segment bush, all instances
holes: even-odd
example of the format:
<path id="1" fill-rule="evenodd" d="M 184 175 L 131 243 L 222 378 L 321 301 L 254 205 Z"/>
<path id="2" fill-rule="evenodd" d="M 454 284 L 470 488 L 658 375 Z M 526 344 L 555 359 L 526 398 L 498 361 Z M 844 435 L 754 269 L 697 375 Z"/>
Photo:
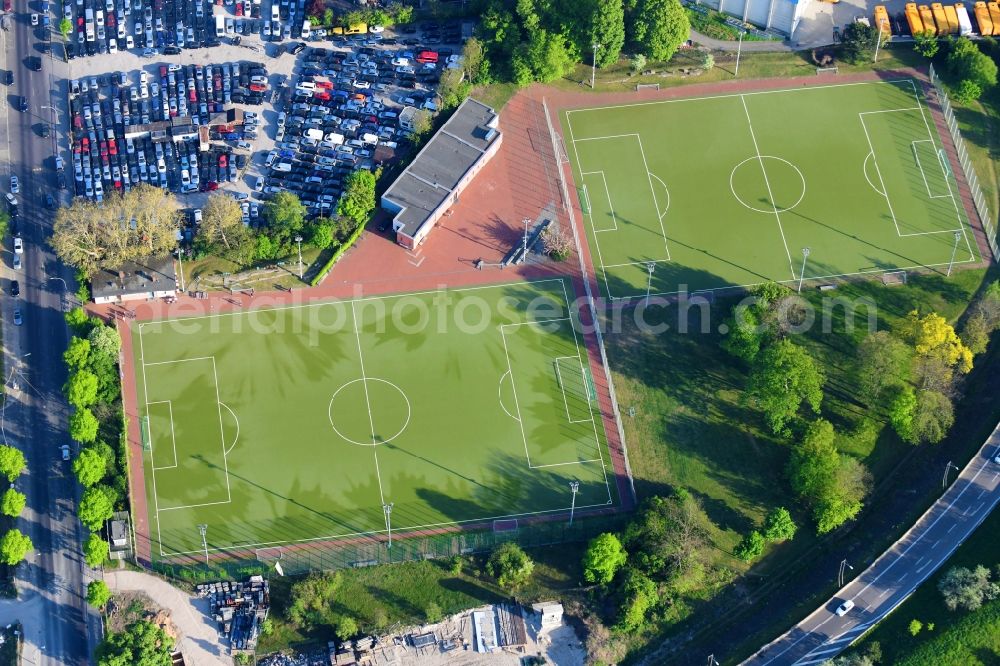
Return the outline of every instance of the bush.
<path id="1" fill-rule="evenodd" d="M 743 537 L 741 541 L 734 550 L 734 555 L 742 561 L 749 562 L 757 558 L 763 553 L 766 542 L 764 536 L 756 530 L 752 530 Z"/>
<path id="2" fill-rule="evenodd" d="M 103 580 L 96 580 L 89 583 L 87 589 L 87 600 L 90 605 L 99 609 L 103 609 L 111 598 L 111 591 Z"/>
<path id="3" fill-rule="evenodd" d="M 487 563 L 487 571 L 489 575 L 496 579 L 498 585 L 505 590 L 513 591 L 527 582 L 533 571 L 534 563 L 528 555 L 517 544 L 510 542 L 506 542 L 494 549 Z"/>
<path id="4" fill-rule="evenodd" d="M 425 611 L 425 619 L 427 623 L 432 624 L 440 622 L 443 618 L 443 612 L 439 605 L 433 602 L 427 604 Z"/>

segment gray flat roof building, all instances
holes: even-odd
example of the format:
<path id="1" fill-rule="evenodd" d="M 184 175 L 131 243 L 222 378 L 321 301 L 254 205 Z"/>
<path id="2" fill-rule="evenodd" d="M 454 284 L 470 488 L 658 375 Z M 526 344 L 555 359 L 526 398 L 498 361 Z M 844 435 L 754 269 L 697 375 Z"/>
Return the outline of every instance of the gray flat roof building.
<path id="1" fill-rule="evenodd" d="M 92 278 L 91 286 L 94 303 L 106 303 L 171 296 L 176 294 L 176 276 L 173 258 L 169 254 L 161 257 L 151 257 L 135 262 L 129 262 L 116 269 L 102 269 Z"/>
<path id="2" fill-rule="evenodd" d="M 498 114 L 491 108 L 469 97 L 458 107 L 452 116 L 417 155 L 412 162 L 381 197 L 382 208 L 394 214 L 393 225 L 399 243 L 412 249 L 421 242 L 448 208 L 457 202 L 460 194 L 477 173 L 498 151 L 503 138 L 498 128 Z"/>

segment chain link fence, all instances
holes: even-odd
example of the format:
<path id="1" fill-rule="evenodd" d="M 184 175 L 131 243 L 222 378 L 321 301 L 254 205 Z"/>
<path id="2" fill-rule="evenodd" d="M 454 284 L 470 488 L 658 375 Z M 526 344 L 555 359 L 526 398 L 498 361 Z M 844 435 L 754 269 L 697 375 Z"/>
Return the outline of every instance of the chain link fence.
<path id="1" fill-rule="evenodd" d="M 1000 260 L 1000 249 L 997 242 L 996 227 L 972 164 L 946 91 L 932 63 L 929 70 L 930 81 L 935 87 L 946 122 L 955 146 L 958 157 L 989 245 L 995 259 Z"/>
<path id="2" fill-rule="evenodd" d="M 475 531 L 459 531 L 423 536 L 410 536 L 392 540 L 391 549 L 384 538 L 362 538 L 340 543 L 300 544 L 255 549 L 253 556 L 205 562 L 193 557 L 181 562 L 154 562 L 150 568 L 167 577 L 191 583 L 225 579 L 240 579 L 274 570 L 277 563 L 285 576 L 385 564 L 485 553 L 502 543 L 512 541 L 525 548 L 538 547 L 562 543 L 587 541 L 604 532 L 621 530 L 628 519 L 628 515 L 614 514 L 607 516 L 592 516 L 578 519 L 571 525 L 566 521 L 545 521 L 530 523 L 510 521 L 509 529 L 498 529 Z"/>

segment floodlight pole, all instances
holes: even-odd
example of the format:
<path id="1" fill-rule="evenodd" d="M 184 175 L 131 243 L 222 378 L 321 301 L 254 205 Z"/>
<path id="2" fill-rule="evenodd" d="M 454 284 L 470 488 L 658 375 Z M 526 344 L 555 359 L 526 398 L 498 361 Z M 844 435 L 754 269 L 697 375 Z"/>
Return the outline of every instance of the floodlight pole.
<path id="1" fill-rule="evenodd" d="M 843 587 L 844 583 L 845 573 L 846 573 L 845 569 L 849 569 L 853 571 L 854 568 L 844 559 L 840 564 L 838 576 L 838 587 Z"/>
<path id="2" fill-rule="evenodd" d="M 950 469 L 955 469 L 956 471 L 960 471 L 960 468 L 954 465 L 952 461 L 948 461 L 945 467 L 942 482 L 942 488 L 943 490 L 947 488 L 948 477 Z"/>
<path id="3" fill-rule="evenodd" d="M 526 260 L 527 256 L 527 249 L 528 229 L 530 222 L 530 218 L 523 218 L 524 230 L 522 245 L 522 250 L 523 260 Z"/>
<path id="4" fill-rule="evenodd" d="M 198 524 L 197 527 L 202 539 L 203 546 L 205 557 L 206 565 L 209 564 L 209 559 L 207 541 L 207 531 L 208 527 L 207 524 Z"/>
<path id="5" fill-rule="evenodd" d="M 878 27 L 878 32 L 875 52 L 874 53 L 873 63 L 877 62 L 878 54 L 882 39 L 883 31 L 882 29 L 885 23 L 885 18 L 879 20 Z"/>
<path id="6" fill-rule="evenodd" d="M 738 78 L 738 73 L 741 56 L 742 42 L 746 31 L 741 29 L 739 36 L 738 48 L 737 55 L 736 64 L 734 72 L 734 78 Z"/>
<path id="7" fill-rule="evenodd" d="M 602 46 L 595 42 L 593 45 L 592 75 L 591 89 L 594 89 L 596 85 L 596 58 L 597 50 Z"/>
<path id="8" fill-rule="evenodd" d="M 387 530 L 388 537 L 388 541 L 387 548 L 391 549 L 392 544 L 391 539 L 391 513 L 394 505 L 395 504 L 391 502 L 382 506 L 385 515 Z"/>
<path id="9" fill-rule="evenodd" d="M 708 656 L 707 662 L 707 666 L 719 666 L 719 662 L 715 659 L 714 654 L 712 654 Z"/>
<path id="10" fill-rule="evenodd" d="M 955 259 L 957 252 L 958 246 L 962 236 L 962 234 L 960 231 L 956 231 L 954 234 L 955 243 L 953 247 L 953 251 L 951 257 L 948 267 L 946 277 L 950 277 L 952 272 Z"/>
<path id="11" fill-rule="evenodd" d="M 180 276 L 180 290 L 182 293 L 185 291 L 185 287 L 183 267 L 182 257 L 184 250 L 182 247 L 178 246 L 177 254 L 178 258 L 178 264 Z"/>
<path id="12" fill-rule="evenodd" d="M 655 262 L 651 261 L 646 263 L 646 268 L 648 273 L 647 288 L 644 307 L 648 307 L 651 289 L 651 282 L 652 278 L 655 268 Z"/>
<path id="13" fill-rule="evenodd" d="M 806 267 L 807 259 L 810 253 L 810 248 L 806 247 L 802 249 L 803 261 L 798 284 L 797 293 L 801 293 L 805 272 Z"/>
<path id="14" fill-rule="evenodd" d="M 299 277 L 301 281 L 303 278 L 303 265 L 301 249 L 301 243 L 303 239 L 301 235 L 297 235 L 295 238 L 298 248 Z"/>
<path id="15" fill-rule="evenodd" d="M 579 490 L 579 481 L 571 481 L 569 484 L 571 492 L 571 510 L 569 522 L 570 527 L 573 523 L 573 521 L 575 510 L 575 504 L 576 496 Z"/>

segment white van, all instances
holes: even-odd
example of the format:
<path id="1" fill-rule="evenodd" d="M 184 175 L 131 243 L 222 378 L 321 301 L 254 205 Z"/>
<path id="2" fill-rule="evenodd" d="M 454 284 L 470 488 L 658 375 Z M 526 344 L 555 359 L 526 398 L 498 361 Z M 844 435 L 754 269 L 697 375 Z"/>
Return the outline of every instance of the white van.
<path id="1" fill-rule="evenodd" d="M 361 136 L 361 141 L 366 144 L 373 146 L 377 145 L 379 140 L 377 135 L 370 133 L 366 133 Z"/>
<path id="2" fill-rule="evenodd" d="M 307 130 L 303 133 L 305 137 L 318 141 L 323 140 L 324 136 L 323 131 L 319 129 L 312 128 Z"/>
<path id="3" fill-rule="evenodd" d="M 291 163 L 285 162 L 277 162 L 279 163 L 272 164 L 271 168 L 275 171 L 282 172 L 290 172 L 292 167 Z"/>
<path id="4" fill-rule="evenodd" d="M 311 32 L 311 21 L 307 19 L 303 21 L 301 32 L 302 39 L 309 39 Z"/>
<path id="5" fill-rule="evenodd" d="M 216 31 L 216 37 L 220 38 L 225 36 L 225 17 L 221 15 L 215 15 Z"/>
<path id="6" fill-rule="evenodd" d="M 280 20 L 279 4 L 275 1 L 272 5 L 271 21 L 275 22 Z"/>

